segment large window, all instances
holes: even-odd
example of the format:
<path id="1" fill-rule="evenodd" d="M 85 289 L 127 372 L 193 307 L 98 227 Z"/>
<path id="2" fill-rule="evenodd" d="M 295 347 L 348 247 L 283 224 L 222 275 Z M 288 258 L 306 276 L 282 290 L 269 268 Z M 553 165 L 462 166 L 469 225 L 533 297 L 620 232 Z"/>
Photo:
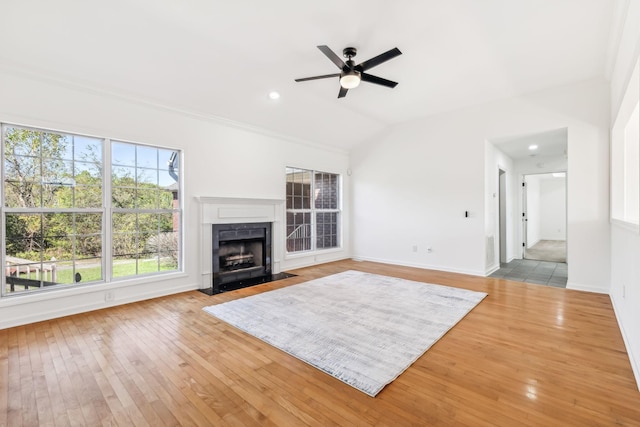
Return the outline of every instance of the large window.
<path id="1" fill-rule="evenodd" d="M 291 253 L 340 247 L 340 175 L 295 168 L 286 168 L 286 193 L 287 233 L 286 242 L 287 252 Z"/>
<path id="2" fill-rule="evenodd" d="M 178 269 L 178 254 L 180 213 L 178 199 L 177 155 L 175 151 L 121 142 L 112 142 L 112 154 L 111 196 L 112 204 L 112 229 L 113 277 L 120 277 Z"/>
<path id="3" fill-rule="evenodd" d="M 637 63 L 631 78 L 612 129 L 611 148 L 611 217 L 614 222 L 638 229 L 640 222 L 640 101 L 639 97 L 640 89 L 640 62 Z"/>
<path id="4" fill-rule="evenodd" d="M 3 260 L 5 270 L 1 296 L 66 286 L 108 281 L 112 279 L 179 269 L 179 248 L 178 227 L 180 220 L 179 188 L 177 170 L 179 152 L 164 149 L 114 142 L 104 139 L 9 125 L 2 125 L 2 195 Z M 109 169 L 110 159 L 113 153 L 113 165 Z"/>

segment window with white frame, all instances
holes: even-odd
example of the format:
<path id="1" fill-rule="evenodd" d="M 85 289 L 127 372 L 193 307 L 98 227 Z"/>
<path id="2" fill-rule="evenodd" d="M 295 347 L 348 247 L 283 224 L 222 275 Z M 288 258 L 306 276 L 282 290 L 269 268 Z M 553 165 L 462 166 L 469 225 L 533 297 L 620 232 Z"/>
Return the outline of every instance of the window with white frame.
<path id="1" fill-rule="evenodd" d="M 2 192 L 2 260 L 5 268 L 0 295 L 4 296 L 75 285 L 109 281 L 116 278 L 178 270 L 180 255 L 178 232 L 181 214 L 177 170 L 179 151 L 125 144 L 135 149 L 118 151 L 119 144 L 106 139 L 4 124 L 2 128 Z M 108 180 L 110 144 L 120 161 L 111 167 L 112 175 Z M 124 236 L 134 241 L 135 245 L 120 244 Z M 156 163 L 149 159 L 155 154 Z M 131 165 L 132 169 L 118 169 Z M 109 187 L 113 197 L 109 197 Z"/>
<path id="2" fill-rule="evenodd" d="M 637 228 L 640 223 L 640 94 L 640 62 L 638 62 L 631 78 L 612 129 L 611 137 L 611 217 L 613 221 L 632 226 Z"/>
<path id="3" fill-rule="evenodd" d="M 129 143 L 115 141 L 111 143 L 112 155 L 111 191 L 112 217 L 112 269 L 113 277 L 123 277 L 156 272 L 177 270 L 179 255 L 179 230 L 180 218 L 177 167 L 178 158 L 176 151 Z"/>
<path id="4" fill-rule="evenodd" d="M 286 246 L 287 252 L 292 253 L 340 247 L 341 203 L 339 175 L 303 169 L 287 167 L 286 172 Z"/>

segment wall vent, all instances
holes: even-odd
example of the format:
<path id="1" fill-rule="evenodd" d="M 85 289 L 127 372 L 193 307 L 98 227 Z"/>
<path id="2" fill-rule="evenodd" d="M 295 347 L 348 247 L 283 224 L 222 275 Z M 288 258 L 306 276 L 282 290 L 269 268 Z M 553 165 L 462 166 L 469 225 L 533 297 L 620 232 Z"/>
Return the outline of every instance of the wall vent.
<path id="1" fill-rule="evenodd" d="M 486 237 L 486 267 L 490 267 L 494 265 L 495 263 L 495 239 L 494 235 L 491 235 Z"/>

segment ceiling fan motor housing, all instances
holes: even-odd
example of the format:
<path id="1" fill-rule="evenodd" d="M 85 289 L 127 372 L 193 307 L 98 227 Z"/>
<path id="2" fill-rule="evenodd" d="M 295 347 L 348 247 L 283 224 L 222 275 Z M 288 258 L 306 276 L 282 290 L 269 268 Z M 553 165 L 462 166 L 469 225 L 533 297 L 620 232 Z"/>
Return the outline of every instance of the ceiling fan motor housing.
<path id="1" fill-rule="evenodd" d="M 347 47 L 343 49 L 343 56 L 349 59 L 349 60 L 353 57 L 355 57 L 357 53 L 357 49 L 353 47 Z"/>

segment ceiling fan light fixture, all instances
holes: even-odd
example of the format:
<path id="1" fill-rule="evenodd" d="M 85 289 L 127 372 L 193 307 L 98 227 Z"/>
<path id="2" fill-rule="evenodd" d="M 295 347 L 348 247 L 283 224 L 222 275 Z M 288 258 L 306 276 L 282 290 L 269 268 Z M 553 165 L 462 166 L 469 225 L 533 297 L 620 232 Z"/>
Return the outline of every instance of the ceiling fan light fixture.
<path id="1" fill-rule="evenodd" d="M 346 89 L 351 89 L 355 88 L 359 85 L 361 80 L 360 75 L 360 74 L 354 71 L 354 72 L 347 73 L 342 76 L 341 75 L 340 82 L 341 86 Z"/>

